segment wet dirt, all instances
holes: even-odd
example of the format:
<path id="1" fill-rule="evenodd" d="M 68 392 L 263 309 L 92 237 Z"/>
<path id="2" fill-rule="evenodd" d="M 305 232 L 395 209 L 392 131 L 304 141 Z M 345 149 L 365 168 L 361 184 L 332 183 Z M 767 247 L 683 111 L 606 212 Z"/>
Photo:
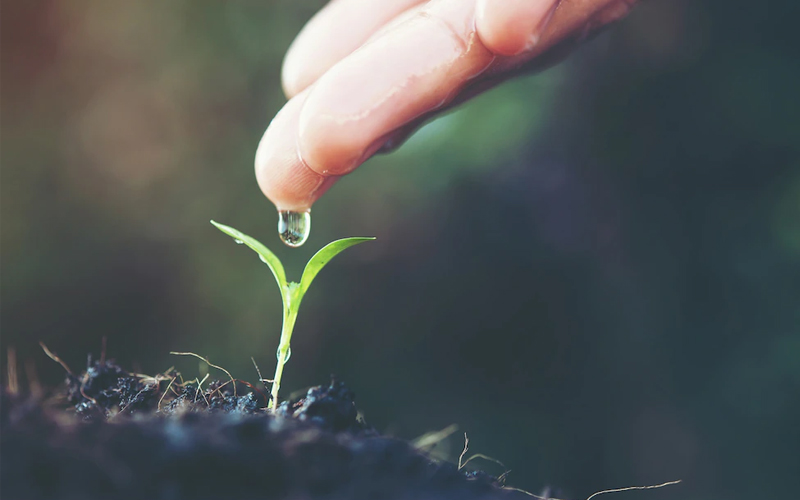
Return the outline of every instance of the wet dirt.
<path id="1" fill-rule="evenodd" d="M 283 402 L 275 412 L 266 411 L 266 396 L 252 385 L 240 381 L 184 382 L 174 370 L 153 378 L 128 373 L 111 361 L 96 361 L 82 375 L 69 375 L 60 399 L 44 401 L 9 393 L 3 388 L 0 406 L 0 496 L 4 499 L 316 499 L 530 499 L 526 494 L 502 489 L 492 475 L 459 470 L 454 464 L 434 461 L 404 441 L 380 435 L 359 417 L 353 392 L 339 381 L 309 389 L 304 398 Z"/>

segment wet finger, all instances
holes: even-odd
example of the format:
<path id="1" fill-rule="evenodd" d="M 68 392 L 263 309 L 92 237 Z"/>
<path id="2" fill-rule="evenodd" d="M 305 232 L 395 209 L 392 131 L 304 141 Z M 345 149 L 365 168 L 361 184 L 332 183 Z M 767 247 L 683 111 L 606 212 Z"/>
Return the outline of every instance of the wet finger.
<path id="1" fill-rule="evenodd" d="M 319 174 L 308 168 L 298 154 L 297 145 L 297 137 L 299 113 L 308 95 L 307 91 L 292 98 L 273 119 L 258 146 L 255 161 L 255 172 L 259 186 L 264 194 L 281 210 L 305 211 L 336 181 L 336 177 L 327 177 Z"/>
<path id="2" fill-rule="evenodd" d="M 510 56 L 529 50 L 536 45 L 557 7 L 561 4 L 561 0 L 477 0 L 475 19 L 477 31 L 483 43 L 496 54 Z"/>
<path id="3" fill-rule="evenodd" d="M 546 23 L 541 27 L 539 37 L 535 44 L 524 51 L 513 56 L 498 58 L 490 69 L 486 71 L 485 76 L 494 79 L 501 75 L 505 78 L 522 72 L 539 71 L 563 59 L 569 51 L 590 36 L 598 32 L 604 26 L 625 16 L 639 0 L 561 0 Z"/>
<path id="4" fill-rule="evenodd" d="M 283 88 L 288 97 L 292 97 L 310 85 L 335 64 L 355 50 L 385 24 L 413 6 L 424 2 L 426 0 L 333 0 L 324 7 L 305 25 L 288 50 L 283 62 L 282 75 Z"/>
<path id="5" fill-rule="evenodd" d="M 497 57 L 491 65 L 480 77 L 468 82 L 456 96 L 444 106 L 431 111 L 402 126 L 390 134 L 377 153 L 388 153 L 396 149 L 420 127 L 435 116 L 476 96 L 521 73 L 540 71 L 563 60 L 586 36 L 590 36 L 607 24 L 622 18 L 629 12 L 637 0 L 594 0 L 590 3 L 563 0 L 561 6 L 546 18 L 547 22 L 541 26 L 540 38 L 537 45 L 515 56 L 507 57 Z"/>
<path id="6" fill-rule="evenodd" d="M 467 81 L 478 75 L 490 65 L 494 57 L 476 37 L 473 19 L 473 6 L 461 1 L 433 1 L 416 15 L 373 40 L 344 59 L 319 79 L 311 90 L 300 114 L 298 148 L 302 157 L 311 169 L 323 175 L 342 175 L 351 171 L 377 150 L 394 130 L 422 115 L 447 103 Z"/>
<path id="7" fill-rule="evenodd" d="M 553 14 L 535 47 L 515 56 L 497 57 L 485 47 L 475 31 L 474 13 L 459 0 L 438 0 L 416 8 L 382 27 L 368 43 L 337 64 L 309 89 L 291 100 L 271 124 L 260 145 L 255 170 L 262 190 L 281 210 L 303 210 L 309 208 L 338 178 L 354 169 L 383 146 L 389 149 L 398 145 L 428 118 L 481 92 L 526 69 L 541 69 L 558 61 L 588 33 L 626 13 L 635 0 L 564 0 Z"/>

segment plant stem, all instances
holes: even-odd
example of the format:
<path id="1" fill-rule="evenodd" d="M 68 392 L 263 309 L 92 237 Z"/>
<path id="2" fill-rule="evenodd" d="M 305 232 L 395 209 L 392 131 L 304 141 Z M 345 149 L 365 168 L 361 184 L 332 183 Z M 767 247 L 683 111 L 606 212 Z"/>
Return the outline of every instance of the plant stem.
<path id="1" fill-rule="evenodd" d="M 284 367 L 288 358 L 290 347 L 290 342 L 297 315 L 297 309 L 290 309 L 284 316 L 278 352 L 278 359 L 271 391 L 271 399 L 268 408 L 273 410 L 277 409 L 278 403 L 278 396 Z"/>

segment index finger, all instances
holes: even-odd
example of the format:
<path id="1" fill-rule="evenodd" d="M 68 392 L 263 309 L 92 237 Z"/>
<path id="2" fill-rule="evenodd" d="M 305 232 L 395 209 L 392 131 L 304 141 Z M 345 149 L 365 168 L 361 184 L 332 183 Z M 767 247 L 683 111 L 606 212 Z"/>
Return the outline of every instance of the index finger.
<path id="1" fill-rule="evenodd" d="M 292 97 L 308 87 L 329 69 L 360 46 L 385 24 L 403 12 L 426 0 L 331 0 L 306 24 L 290 46 L 284 59 L 282 70 L 282 85 L 287 96 Z"/>
<path id="2" fill-rule="evenodd" d="M 569 37 L 576 37 L 596 13 L 624 0 L 563 0 L 531 50 L 512 57 L 496 57 L 481 41 L 475 28 L 473 7 L 470 2 L 436 0 L 423 6 L 413 16 L 382 32 L 333 67 L 304 92 L 291 100 L 269 128 L 259 147 L 256 168 L 262 190 L 280 209 L 307 210 L 339 176 L 349 173 L 378 150 L 396 131 L 453 102 L 466 87 L 477 88 L 475 77 L 482 75 L 496 80 Z M 281 131 L 274 130 L 278 126 L 287 128 Z"/>

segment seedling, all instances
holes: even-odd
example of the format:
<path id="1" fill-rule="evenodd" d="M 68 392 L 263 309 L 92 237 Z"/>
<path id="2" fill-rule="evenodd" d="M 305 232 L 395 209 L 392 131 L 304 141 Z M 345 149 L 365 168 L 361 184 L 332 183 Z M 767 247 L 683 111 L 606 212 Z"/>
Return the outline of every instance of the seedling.
<path id="1" fill-rule="evenodd" d="M 277 355 L 277 364 L 271 391 L 271 399 L 268 408 L 277 408 L 279 391 L 284 367 L 290 356 L 290 342 L 300 305 L 305 294 L 319 271 L 334 257 L 346 249 L 357 244 L 376 239 L 371 237 L 352 237 L 333 241 L 322 248 L 310 259 L 306 265 L 299 283 L 287 281 L 284 268 L 280 260 L 263 244 L 251 237 L 231 227 L 217 223 L 212 220 L 212 224 L 224 233 L 232 237 L 237 243 L 246 245 L 257 253 L 262 261 L 268 266 L 276 280 L 280 290 L 283 306 L 283 320 L 280 340 Z"/>

